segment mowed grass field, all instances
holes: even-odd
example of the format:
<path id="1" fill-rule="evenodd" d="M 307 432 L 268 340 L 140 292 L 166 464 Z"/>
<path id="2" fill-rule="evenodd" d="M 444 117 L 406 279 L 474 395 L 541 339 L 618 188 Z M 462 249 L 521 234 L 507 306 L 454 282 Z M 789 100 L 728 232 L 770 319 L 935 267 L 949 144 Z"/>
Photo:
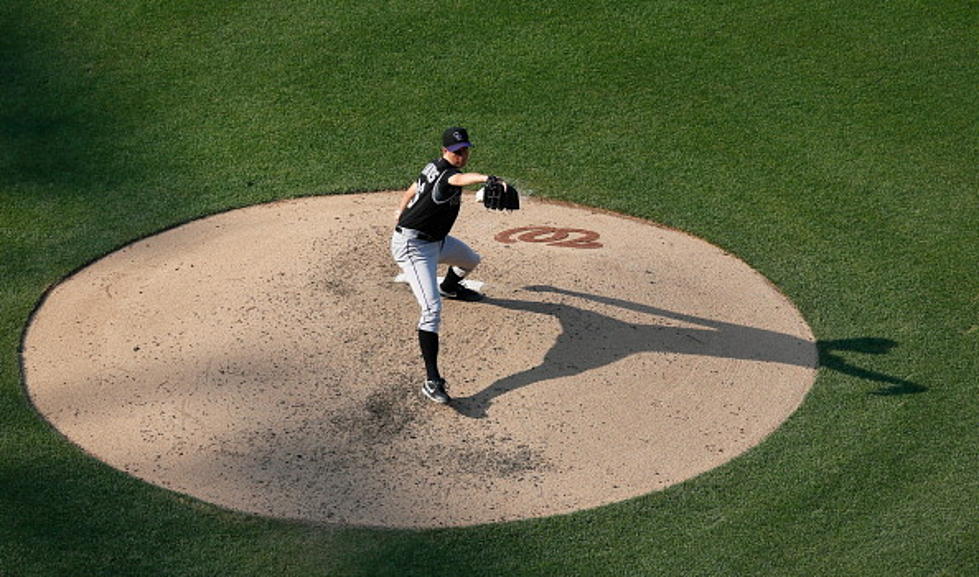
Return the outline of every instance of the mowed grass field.
<path id="1" fill-rule="evenodd" d="M 7 0 L 0 10 L 0 576 L 608 575 L 967 576 L 979 572 L 979 190 L 977 142 L 979 131 L 979 6 L 971 1 L 589 2 L 49 1 Z M 678 227 L 732 251 L 767 276 L 796 303 L 818 335 L 822 369 L 801 410 L 762 445 L 719 469 L 665 491 L 594 510 L 533 521 L 439 531 L 367 530 L 274 521 L 226 511 L 137 481 L 90 458 L 50 428 L 29 405 L 18 354 L 24 329 L 45 291 L 74 270 L 138 238 L 207 214 L 281 198 L 405 187 L 433 154 L 443 127 L 467 125 L 476 143 L 471 168 L 499 174 L 540 195 L 599 206 Z"/>

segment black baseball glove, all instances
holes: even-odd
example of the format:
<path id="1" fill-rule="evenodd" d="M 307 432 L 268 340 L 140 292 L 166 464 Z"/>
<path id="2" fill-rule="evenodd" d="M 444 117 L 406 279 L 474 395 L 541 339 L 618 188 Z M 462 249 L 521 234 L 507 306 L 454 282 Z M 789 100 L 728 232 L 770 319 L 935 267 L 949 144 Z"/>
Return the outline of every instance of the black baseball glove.
<path id="1" fill-rule="evenodd" d="M 482 198 L 485 208 L 492 210 L 519 210 L 519 195 L 517 190 L 513 186 L 494 176 L 490 176 L 483 188 L 483 193 Z"/>

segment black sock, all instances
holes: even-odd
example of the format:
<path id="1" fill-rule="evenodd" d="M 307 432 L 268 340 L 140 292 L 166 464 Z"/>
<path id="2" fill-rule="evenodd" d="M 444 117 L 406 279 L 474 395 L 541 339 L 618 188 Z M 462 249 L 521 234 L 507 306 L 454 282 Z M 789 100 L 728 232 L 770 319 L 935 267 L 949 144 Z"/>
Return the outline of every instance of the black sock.
<path id="1" fill-rule="evenodd" d="M 457 288 L 462 277 L 459 276 L 455 271 L 453 266 L 449 266 L 447 272 L 441 285 L 442 289 L 448 291 L 452 291 Z"/>
<path id="2" fill-rule="evenodd" d="M 439 349 L 439 337 L 437 333 L 422 330 L 418 329 L 419 342 L 426 369 L 428 380 L 436 380 L 441 378 L 438 368 L 437 360 Z"/>

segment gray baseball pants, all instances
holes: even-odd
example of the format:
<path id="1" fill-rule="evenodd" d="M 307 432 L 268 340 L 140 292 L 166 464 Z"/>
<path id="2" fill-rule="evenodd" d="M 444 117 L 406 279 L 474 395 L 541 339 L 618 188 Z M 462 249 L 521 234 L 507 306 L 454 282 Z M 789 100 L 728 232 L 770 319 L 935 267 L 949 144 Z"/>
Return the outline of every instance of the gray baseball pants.
<path id="1" fill-rule="evenodd" d="M 450 236 L 441 241 L 422 240 L 419 236 L 419 232 L 411 229 L 401 229 L 393 234 L 391 241 L 391 254 L 401 268 L 421 309 L 421 315 L 418 326 L 419 330 L 438 333 L 441 323 L 442 301 L 438 285 L 437 270 L 438 264 L 447 264 L 454 267 L 456 273 L 460 278 L 464 277 L 478 265 L 482 258 L 466 244 L 457 238 Z"/>

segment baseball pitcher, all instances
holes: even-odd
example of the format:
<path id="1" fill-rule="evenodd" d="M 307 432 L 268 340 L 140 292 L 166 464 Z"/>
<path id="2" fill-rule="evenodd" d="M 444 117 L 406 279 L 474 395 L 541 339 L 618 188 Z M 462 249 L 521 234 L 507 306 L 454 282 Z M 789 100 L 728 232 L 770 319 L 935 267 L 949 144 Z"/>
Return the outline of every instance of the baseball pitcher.
<path id="1" fill-rule="evenodd" d="M 461 172 L 469 160 L 471 144 L 467 130 L 461 127 L 451 127 L 443 132 L 441 156 L 425 165 L 416 181 L 409 186 L 402 198 L 397 225 L 391 241 L 391 254 L 404 273 L 421 310 L 418 326 L 418 338 L 427 375 L 421 390 L 424 395 L 435 402 L 445 404 L 451 401 L 438 366 L 439 336 L 443 298 L 477 302 L 483 295 L 459 283 L 480 263 L 481 257 L 465 243 L 449 234 L 460 212 L 463 187 L 484 184 L 477 195 L 487 208 L 495 210 L 514 210 L 519 208 L 519 196 L 514 188 L 496 177 L 474 172 Z M 440 263 L 448 265 L 443 281 L 438 283 L 437 268 Z"/>

